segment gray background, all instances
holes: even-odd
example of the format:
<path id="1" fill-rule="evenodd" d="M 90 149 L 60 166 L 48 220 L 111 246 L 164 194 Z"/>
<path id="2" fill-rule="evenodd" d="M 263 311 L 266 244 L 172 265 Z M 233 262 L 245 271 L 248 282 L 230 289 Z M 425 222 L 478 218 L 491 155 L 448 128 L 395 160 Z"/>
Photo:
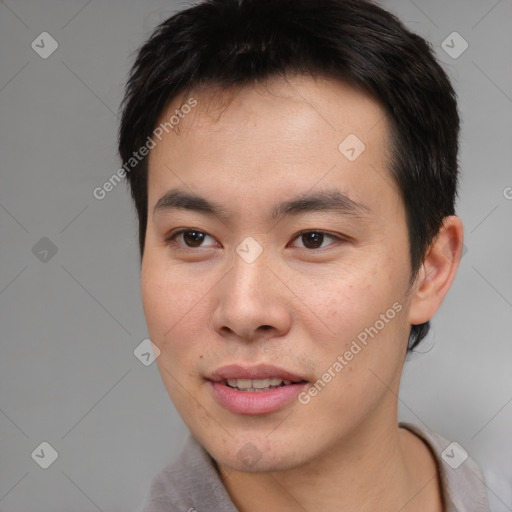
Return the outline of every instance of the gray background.
<path id="1" fill-rule="evenodd" d="M 188 4 L 161 0 L 99 1 L 6 0 L 0 3 L 0 215 L 1 235 L 0 304 L 1 328 L 0 385 L 0 509 L 4 511 L 139 511 L 153 476 L 177 455 L 187 431 L 165 392 L 155 364 L 144 366 L 134 355 L 134 350 L 147 335 L 140 299 L 135 215 L 124 182 L 99 201 L 91 193 L 119 168 L 116 147 L 118 107 L 133 54 L 157 23 Z M 462 178 L 458 211 L 466 227 L 466 249 L 456 281 L 434 321 L 432 331 L 417 354 L 406 363 L 400 401 L 402 420 L 423 424 L 460 443 L 485 469 L 494 511 L 512 510 L 512 323 L 512 223 L 512 93 L 512 0 L 450 1 L 391 0 L 382 2 L 412 29 L 432 42 L 458 93 L 463 121 L 461 157 Z M 30 454 L 45 440 L 59 453 L 49 469 L 41 469 Z M 58 49 L 44 60 L 30 45 L 45 30 L 58 42 Z M 441 43 L 455 30 L 470 46 L 456 59 L 446 53 Z M 460 40 L 448 41 L 454 51 L 461 50 Z M 53 256 L 49 245 L 47 237 L 58 250 Z"/>

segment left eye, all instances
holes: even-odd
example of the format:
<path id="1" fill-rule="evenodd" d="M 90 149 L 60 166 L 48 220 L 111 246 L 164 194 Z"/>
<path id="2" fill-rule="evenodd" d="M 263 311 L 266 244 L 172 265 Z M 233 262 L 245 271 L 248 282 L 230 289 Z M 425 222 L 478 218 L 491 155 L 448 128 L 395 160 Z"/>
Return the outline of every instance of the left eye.
<path id="1" fill-rule="evenodd" d="M 339 238 L 321 231 L 310 231 L 301 233 L 294 239 L 302 241 L 303 247 L 301 248 L 312 249 L 316 249 L 320 248 L 325 247 L 324 243 L 328 238 L 335 241 L 340 240 Z M 326 245 L 331 245 L 330 243 Z"/>

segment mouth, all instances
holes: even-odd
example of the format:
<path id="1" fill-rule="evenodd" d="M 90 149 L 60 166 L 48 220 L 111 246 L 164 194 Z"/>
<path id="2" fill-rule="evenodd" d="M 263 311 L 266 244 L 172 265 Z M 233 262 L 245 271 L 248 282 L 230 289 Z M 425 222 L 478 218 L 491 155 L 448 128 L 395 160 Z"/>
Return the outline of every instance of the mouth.
<path id="1" fill-rule="evenodd" d="M 261 365 L 250 367 L 246 367 L 239 365 L 228 365 L 220 368 L 206 377 L 214 397 L 219 404 L 233 413 L 250 415 L 265 414 L 279 410 L 293 400 L 304 388 L 309 382 L 306 378 L 298 374 L 271 365 Z"/>
<path id="2" fill-rule="evenodd" d="M 293 381 L 272 377 L 274 378 L 250 379 L 228 379 L 224 384 L 233 389 L 245 392 L 258 392 L 267 391 L 281 387 L 300 383 L 302 382 L 307 382 L 303 380 Z"/>

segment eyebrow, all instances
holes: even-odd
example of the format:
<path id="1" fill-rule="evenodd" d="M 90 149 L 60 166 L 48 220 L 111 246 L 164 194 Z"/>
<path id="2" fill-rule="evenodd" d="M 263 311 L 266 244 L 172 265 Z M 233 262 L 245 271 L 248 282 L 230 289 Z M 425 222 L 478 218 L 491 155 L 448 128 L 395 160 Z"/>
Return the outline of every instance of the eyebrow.
<path id="1" fill-rule="evenodd" d="M 347 215 L 360 216 L 371 211 L 368 207 L 351 199 L 335 188 L 314 193 L 304 194 L 290 200 L 274 205 L 271 209 L 271 219 L 278 220 L 288 216 L 293 216 L 320 211 L 335 212 Z M 177 189 L 172 189 L 165 193 L 157 202 L 153 210 L 153 215 L 170 210 L 186 210 L 193 211 L 222 218 L 229 218 L 231 213 L 219 204 L 194 193 Z"/>

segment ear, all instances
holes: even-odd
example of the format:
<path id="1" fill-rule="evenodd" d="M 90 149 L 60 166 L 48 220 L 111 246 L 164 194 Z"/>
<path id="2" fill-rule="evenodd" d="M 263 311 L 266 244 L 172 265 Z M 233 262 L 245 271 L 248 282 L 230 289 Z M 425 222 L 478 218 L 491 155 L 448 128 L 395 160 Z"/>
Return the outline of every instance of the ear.
<path id="1" fill-rule="evenodd" d="M 411 306 L 409 310 L 409 320 L 411 325 L 423 324 L 432 318 L 444 299 L 455 277 L 462 254 L 463 244 L 463 226 L 461 220 L 456 216 L 449 216 L 444 219 L 442 227 L 428 251 L 412 287 L 411 300 Z"/>

